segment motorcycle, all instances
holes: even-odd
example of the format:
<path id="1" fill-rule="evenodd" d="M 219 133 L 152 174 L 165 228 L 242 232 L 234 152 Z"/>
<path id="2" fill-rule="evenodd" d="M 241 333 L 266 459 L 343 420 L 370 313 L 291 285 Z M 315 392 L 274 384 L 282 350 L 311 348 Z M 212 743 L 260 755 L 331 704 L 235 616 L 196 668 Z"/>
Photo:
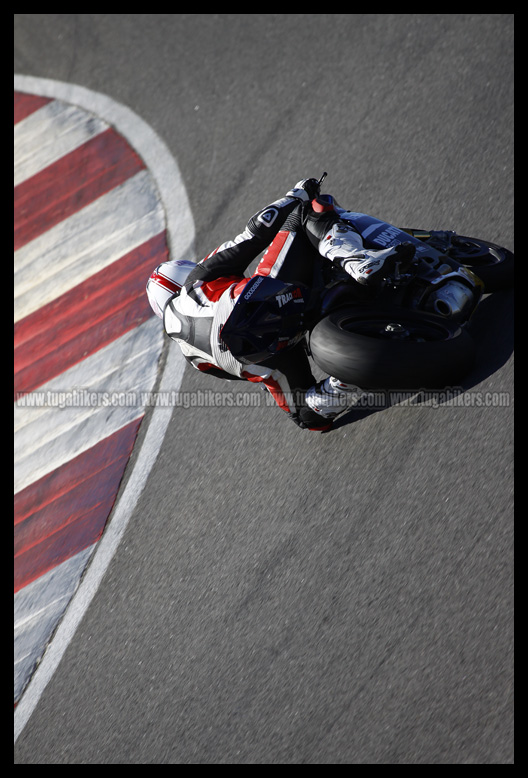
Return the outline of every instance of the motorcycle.
<path id="1" fill-rule="evenodd" d="M 330 263 L 320 263 L 319 276 L 311 288 L 283 283 L 278 279 L 257 279 L 247 286 L 240 317 L 234 312 L 220 335 L 234 355 L 243 362 L 250 353 L 254 356 L 260 339 L 264 353 L 276 354 L 297 344 L 304 338 L 309 355 L 322 371 L 343 381 L 367 389 L 435 389 L 458 384 L 474 364 L 476 345 L 470 331 L 470 320 L 483 296 L 513 285 L 514 254 L 507 249 L 484 240 L 458 235 L 454 232 L 400 228 L 369 215 L 339 209 L 341 218 L 360 234 L 367 249 L 383 249 L 403 243 L 411 243 L 415 250 L 411 262 L 396 262 L 373 294 L 369 287 L 361 287 L 341 268 Z M 254 319 L 248 314 L 249 300 L 268 307 L 257 307 Z M 267 326 L 271 334 L 265 339 Z"/>

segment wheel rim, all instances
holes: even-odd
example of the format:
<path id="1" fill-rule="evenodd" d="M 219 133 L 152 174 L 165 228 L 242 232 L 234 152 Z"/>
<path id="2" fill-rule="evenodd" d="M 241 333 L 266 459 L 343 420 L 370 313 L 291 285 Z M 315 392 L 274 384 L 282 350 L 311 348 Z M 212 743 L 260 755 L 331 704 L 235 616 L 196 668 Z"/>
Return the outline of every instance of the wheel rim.
<path id="1" fill-rule="evenodd" d="M 499 264 L 503 262 L 505 258 L 501 251 L 492 246 L 485 246 L 475 241 L 463 239 L 452 239 L 452 244 L 448 253 L 450 257 L 454 259 L 462 264 L 474 266 L 491 266 Z"/>

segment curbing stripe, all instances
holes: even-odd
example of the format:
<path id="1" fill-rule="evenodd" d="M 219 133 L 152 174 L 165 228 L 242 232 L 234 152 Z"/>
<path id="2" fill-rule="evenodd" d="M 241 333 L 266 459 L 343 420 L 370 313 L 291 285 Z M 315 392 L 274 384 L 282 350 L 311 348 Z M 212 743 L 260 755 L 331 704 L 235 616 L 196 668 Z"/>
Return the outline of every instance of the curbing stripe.
<path id="1" fill-rule="evenodd" d="M 192 258 L 194 227 L 181 177 L 170 154 L 152 130 L 128 109 L 107 97 L 76 86 L 15 75 L 15 185 L 19 186 L 15 205 L 20 209 L 14 259 L 19 373 L 31 368 L 38 353 L 46 352 L 48 361 L 35 368 L 30 384 L 15 406 L 15 489 L 21 510 L 15 536 L 21 587 L 15 597 L 15 741 L 21 731 L 84 613 L 128 523 L 128 518 L 142 489 L 171 416 L 166 410 L 152 412 L 144 442 L 110 523 L 106 522 L 117 492 L 117 488 L 145 411 L 141 402 L 106 408 L 103 402 L 56 408 L 49 399 L 72 391 L 73 386 L 92 390 L 95 397 L 106 396 L 113 388 L 139 398 L 155 382 L 163 338 L 158 321 L 147 317 L 139 286 L 123 283 L 122 308 L 110 295 L 106 301 L 94 287 L 94 275 L 115 271 L 118 285 L 120 259 L 137 254 L 137 278 L 168 256 L 168 243 L 180 258 Z M 79 160 L 91 151 L 104 148 L 110 137 L 118 158 L 125 138 L 134 152 L 121 154 L 127 162 L 116 160 L 116 166 L 92 164 L 86 178 L 78 185 Z M 183 359 L 172 351 L 162 381 L 177 391 L 184 369 Z M 113 437 L 120 454 L 105 466 L 97 458 L 99 447 Z M 102 336 L 86 320 L 99 305 Z M 93 289 L 88 303 L 75 296 L 79 286 Z M 84 345 L 67 324 L 78 320 L 80 330 L 84 328 Z M 81 478 L 73 462 L 82 458 L 90 465 Z M 55 194 L 60 203 L 49 205 L 54 182 L 62 181 Z M 42 330 L 41 350 L 31 345 Z M 61 313 L 61 304 L 69 304 L 71 316 Z M 114 309 L 115 317 L 105 315 L 105 307 Z M 153 267 L 141 279 L 142 290 Z M 77 606 L 67 608 L 73 596 Z M 54 492 L 62 480 L 62 491 Z"/>

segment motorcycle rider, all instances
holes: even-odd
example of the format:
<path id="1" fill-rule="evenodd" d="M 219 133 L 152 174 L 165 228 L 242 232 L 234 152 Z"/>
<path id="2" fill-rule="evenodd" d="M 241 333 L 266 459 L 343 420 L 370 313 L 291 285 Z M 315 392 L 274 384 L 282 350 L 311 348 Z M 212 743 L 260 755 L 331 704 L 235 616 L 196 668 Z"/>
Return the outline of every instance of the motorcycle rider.
<path id="1" fill-rule="evenodd" d="M 173 260 L 160 264 L 149 278 L 146 291 L 153 310 L 163 320 L 166 333 L 178 343 L 186 359 L 196 369 L 221 378 L 249 380 L 263 384 L 281 408 L 302 428 L 320 431 L 330 430 L 334 418 L 354 405 L 358 388 L 330 376 L 318 383 L 314 378 L 303 342 L 273 354 L 259 354 L 255 360 L 240 361 L 233 356 L 221 338 L 221 331 L 243 292 L 248 299 L 258 283 L 267 278 L 311 286 L 315 263 L 322 261 L 337 263 L 362 287 L 375 288 L 383 277 L 390 274 L 396 261 L 409 261 L 415 251 L 409 243 L 377 251 L 365 248 L 361 237 L 346 220 L 346 211 L 338 207 L 331 195 L 320 195 L 320 181 L 311 178 L 300 181 L 282 197 L 268 205 L 251 217 L 244 230 L 232 240 L 223 243 L 197 264 L 184 260 Z M 253 276 L 243 276 L 248 266 L 264 251 Z"/>

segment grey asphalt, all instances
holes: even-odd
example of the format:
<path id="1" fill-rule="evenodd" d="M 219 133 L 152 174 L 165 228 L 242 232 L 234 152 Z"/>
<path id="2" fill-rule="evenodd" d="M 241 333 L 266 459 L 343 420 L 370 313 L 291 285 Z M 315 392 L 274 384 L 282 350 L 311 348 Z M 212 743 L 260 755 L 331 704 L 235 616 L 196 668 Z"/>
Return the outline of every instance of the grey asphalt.
<path id="1" fill-rule="evenodd" d="M 15 746 L 15 764 L 513 764 L 513 295 L 504 291 L 485 300 L 477 317 L 478 363 L 464 385 L 459 406 L 423 404 L 382 408 L 346 417 L 331 434 L 300 431 L 253 386 L 243 387 L 258 407 L 176 407 L 152 475 L 101 586 L 55 674 Z M 513 248 L 513 14 L 488 14 L 153 14 L 15 14 L 14 73 L 64 80 L 102 92 L 132 108 L 161 135 L 180 165 L 193 209 L 199 258 L 242 229 L 250 215 L 304 177 L 328 172 L 327 187 L 341 203 L 402 226 L 454 230 Z M 226 388 L 188 368 L 181 389 L 192 394 Z"/>

